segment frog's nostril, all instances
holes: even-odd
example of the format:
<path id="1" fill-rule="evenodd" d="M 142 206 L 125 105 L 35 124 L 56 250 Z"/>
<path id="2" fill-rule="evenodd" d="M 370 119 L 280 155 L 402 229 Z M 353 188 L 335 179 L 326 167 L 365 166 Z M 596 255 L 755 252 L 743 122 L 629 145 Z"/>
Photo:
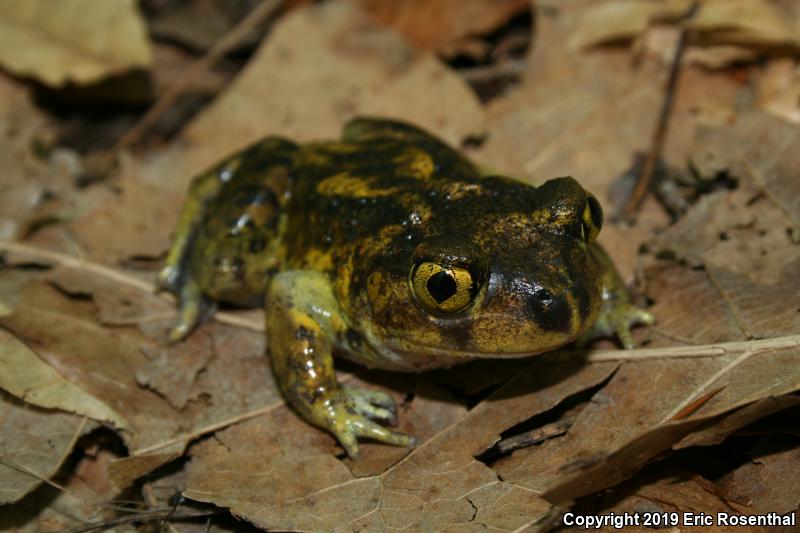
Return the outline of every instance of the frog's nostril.
<path id="1" fill-rule="evenodd" d="M 571 321 L 572 313 L 566 299 L 560 296 L 555 295 L 549 290 L 542 288 L 538 288 L 528 295 L 527 302 L 527 306 L 529 315 L 544 331 L 561 332 L 568 332 L 571 327 Z"/>
<path id="2" fill-rule="evenodd" d="M 547 289 L 539 288 L 534 291 L 534 295 L 541 303 L 546 304 L 550 303 L 552 300 L 552 294 Z"/>

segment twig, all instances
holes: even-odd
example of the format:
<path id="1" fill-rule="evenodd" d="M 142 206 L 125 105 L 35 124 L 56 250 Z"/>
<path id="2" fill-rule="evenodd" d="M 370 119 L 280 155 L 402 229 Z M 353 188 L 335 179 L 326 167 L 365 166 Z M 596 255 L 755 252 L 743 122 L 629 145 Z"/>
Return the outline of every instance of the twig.
<path id="1" fill-rule="evenodd" d="M 115 143 L 106 153 L 103 161 L 107 170 L 121 151 L 138 142 L 144 133 L 152 127 L 186 89 L 199 75 L 208 70 L 246 38 L 252 30 L 264 21 L 280 7 L 282 0 L 263 0 L 223 37 L 203 56 L 186 69 L 185 74 L 168 86 L 146 113 L 129 129 Z"/>
<path id="2" fill-rule="evenodd" d="M 498 454 L 505 455 L 517 449 L 528 447 L 543 441 L 566 433 L 572 425 L 572 420 L 554 422 L 546 425 L 499 441 L 494 447 Z"/>
<path id="3" fill-rule="evenodd" d="M 794 348 L 800 348 L 800 334 L 766 339 L 702 345 L 668 347 L 662 348 L 641 348 L 629 350 L 608 350 L 591 352 L 585 357 L 585 362 L 623 361 L 627 363 L 632 363 L 654 359 L 671 359 L 717 357 L 739 353 L 746 353 L 748 357 L 761 355 L 779 350 Z M 570 352 L 576 355 L 581 352 Z"/>
<path id="4" fill-rule="evenodd" d="M 661 156 L 668 128 L 669 120 L 674 104 L 676 88 L 681 68 L 681 62 L 688 38 L 689 30 L 683 26 L 678 40 L 671 66 L 665 93 L 656 128 L 651 143 L 651 147 L 643 164 L 642 169 L 634 189 L 623 211 L 624 217 L 630 219 L 635 215 L 648 192 L 657 163 Z M 698 3 L 694 2 L 684 17 L 684 21 L 692 17 L 698 9 Z"/>

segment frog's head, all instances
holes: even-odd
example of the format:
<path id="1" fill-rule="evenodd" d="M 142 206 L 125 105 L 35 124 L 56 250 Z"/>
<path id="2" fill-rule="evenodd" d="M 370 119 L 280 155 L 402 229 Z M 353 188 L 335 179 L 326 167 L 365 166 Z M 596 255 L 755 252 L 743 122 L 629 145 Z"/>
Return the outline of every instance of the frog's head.
<path id="1" fill-rule="evenodd" d="M 593 323 L 601 305 L 602 295 L 600 268 L 591 246 L 602 225 L 602 210 L 596 199 L 571 178 L 556 178 L 535 189 L 506 178 L 493 177 L 482 180 L 480 189 L 455 201 L 449 199 L 446 208 L 429 222 L 428 235 L 417 243 L 405 268 L 393 275 L 380 271 L 370 278 L 369 292 L 372 337 L 391 351 L 458 357 L 519 357 L 551 350 L 573 341 Z"/>

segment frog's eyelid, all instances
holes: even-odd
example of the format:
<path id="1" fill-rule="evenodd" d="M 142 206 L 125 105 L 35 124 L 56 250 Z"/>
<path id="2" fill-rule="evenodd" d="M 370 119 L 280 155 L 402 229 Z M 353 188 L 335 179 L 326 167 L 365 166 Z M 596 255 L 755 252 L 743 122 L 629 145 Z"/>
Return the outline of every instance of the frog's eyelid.
<path id="1" fill-rule="evenodd" d="M 595 197 L 587 192 L 587 198 L 582 211 L 580 228 L 582 240 L 588 243 L 593 241 L 597 236 L 602 228 L 603 218 L 602 209 L 599 203 Z"/>

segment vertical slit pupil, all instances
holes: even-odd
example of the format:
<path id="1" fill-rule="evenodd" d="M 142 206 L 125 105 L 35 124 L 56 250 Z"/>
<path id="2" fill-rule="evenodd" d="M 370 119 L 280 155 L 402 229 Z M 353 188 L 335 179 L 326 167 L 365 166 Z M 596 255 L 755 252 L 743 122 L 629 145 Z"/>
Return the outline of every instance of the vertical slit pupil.
<path id="1" fill-rule="evenodd" d="M 457 291 L 457 284 L 452 275 L 445 271 L 440 271 L 428 278 L 426 285 L 429 295 L 438 303 L 442 303 L 454 295 Z"/>

